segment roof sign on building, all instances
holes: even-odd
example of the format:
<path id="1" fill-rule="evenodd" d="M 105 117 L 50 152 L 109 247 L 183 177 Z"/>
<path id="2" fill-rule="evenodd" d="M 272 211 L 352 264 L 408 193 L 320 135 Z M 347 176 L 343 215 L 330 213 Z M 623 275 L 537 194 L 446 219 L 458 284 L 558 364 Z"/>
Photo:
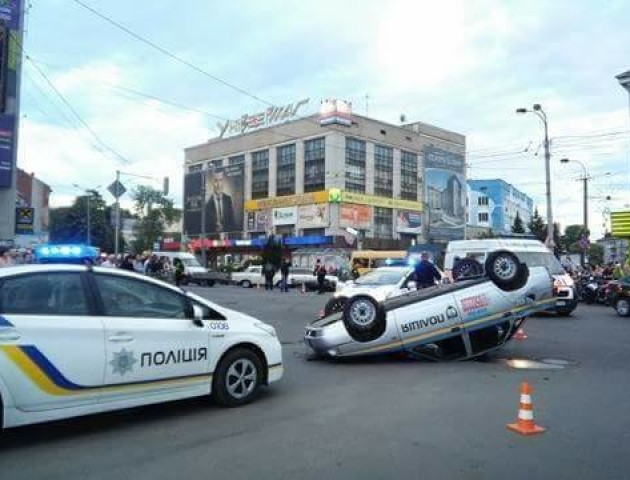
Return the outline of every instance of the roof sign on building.
<path id="1" fill-rule="evenodd" d="M 611 212 L 611 218 L 612 236 L 619 238 L 625 238 L 630 237 L 630 211 L 620 211 L 616 212 Z"/>
<path id="2" fill-rule="evenodd" d="M 320 116 L 319 121 L 322 126 L 334 124 L 349 126 L 353 124 L 352 115 L 352 103 L 343 100 L 331 99 L 327 99 L 321 102 L 320 111 Z"/>
<path id="3" fill-rule="evenodd" d="M 300 109 L 309 103 L 309 98 L 283 106 L 272 106 L 262 112 L 255 114 L 246 114 L 237 119 L 217 123 L 220 132 L 219 137 L 222 138 L 228 136 L 246 133 L 249 131 L 273 125 L 291 119 L 297 115 Z"/>

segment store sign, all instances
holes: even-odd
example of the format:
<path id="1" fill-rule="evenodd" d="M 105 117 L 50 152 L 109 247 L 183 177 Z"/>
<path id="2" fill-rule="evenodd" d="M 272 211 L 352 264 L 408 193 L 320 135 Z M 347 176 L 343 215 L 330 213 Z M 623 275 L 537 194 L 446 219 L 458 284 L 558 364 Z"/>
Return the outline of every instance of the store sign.
<path id="1" fill-rule="evenodd" d="M 309 103 L 309 98 L 280 107 L 273 106 L 262 112 L 252 115 L 246 114 L 237 119 L 217 123 L 220 132 L 219 137 L 222 138 L 226 136 L 241 134 L 260 128 L 267 127 L 295 117 L 300 109 Z"/>
<path id="2" fill-rule="evenodd" d="M 21 207 L 16 209 L 15 222 L 15 233 L 25 235 L 34 234 L 34 208 L 29 208 Z"/>
<path id="3" fill-rule="evenodd" d="M 422 234 L 421 221 L 421 212 L 400 210 L 397 216 L 397 232 L 401 233 Z"/>
<path id="4" fill-rule="evenodd" d="M 329 205 L 325 203 L 319 204 L 305 205 L 298 207 L 298 228 L 321 228 L 329 226 Z"/>
<path id="5" fill-rule="evenodd" d="M 271 219 L 271 210 L 259 210 L 261 211 L 249 212 L 247 214 L 247 230 L 251 232 L 268 232 L 271 228 L 272 224 Z"/>
<path id="6" fill-rule="evenodd" d="M 245 211 L 252 211 L 265 209 L 286 207 L 319 203 L 324 203 L 328 202 L 328 191 L 321 191 L 304 194 L 278 197 L 256 200 L 249 200 L 245 202 Z"/>
<path id="7" fill-rule="evenodd" d="M 272 222 L 273 226 L 291 225 L 295 225 L 297 222 L 297 207 L 287 207 L 283 208 L 279 208 L 273 209 L 272 216 Z"/>
<path id="8" fill-rule="evenodd" d="M 322 126 L 335 124 L 347 126 L 351 126 L 353 122 L 352 117 L 352 103 L 343 100 L 331 99 L 326 100 L 322 101 L 320 108 L 320 116 L 319 121 Z"/>
<path id="9" fill-rule="evenodd" d="M 341 191 L 339 197 L 341 202 L 346 203 L 351 203 L 369 205 L 380 207 L 389 208 L 405 209 L 410 210 L 421 211 L 423 210 L 423 206 L 421 202 L 383 197 L 369 195 L 345 191 Z"/>
<path id="10" fill-rule="evenodd" d="M 611 227 L 613 237 L 628 238 L 630 237 L 630 211 L 620 211 L 618 212 L 611 212 Z"/>
<path id="11" fill-rule="evenodd" d="M 372 225 L 372 208 L 366 205 L 350 204 L 342 204 L 340 207 L 340 227 L 350 227 L 363 230 L 366 229 L 370 229 Z"/>

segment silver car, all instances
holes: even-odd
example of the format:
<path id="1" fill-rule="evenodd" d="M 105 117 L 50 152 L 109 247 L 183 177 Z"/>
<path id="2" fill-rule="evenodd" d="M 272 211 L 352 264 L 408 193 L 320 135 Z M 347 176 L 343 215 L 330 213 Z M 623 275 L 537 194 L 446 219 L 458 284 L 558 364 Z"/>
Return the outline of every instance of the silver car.
<path id="1" fill-rule="evenodd" d="M 554 302 L 552 277 L 545 267 L 529 268 L 510 252 L 502 250 L 490 254 L 486 260 L 484 274 L 462 279 L 454 283 L 414 291 L 378 302 L 370 295 L 355 295 L 345 302 L 343 309 L 313 322 L 306 327 L 304 341 L 317 355 L 332 357 L 348 357 L 362 355 L 404 352 L 414 357 L 444 360 L 471 358 L 501 347 L 513 336 L 528 315 L 545 309 Z"/>

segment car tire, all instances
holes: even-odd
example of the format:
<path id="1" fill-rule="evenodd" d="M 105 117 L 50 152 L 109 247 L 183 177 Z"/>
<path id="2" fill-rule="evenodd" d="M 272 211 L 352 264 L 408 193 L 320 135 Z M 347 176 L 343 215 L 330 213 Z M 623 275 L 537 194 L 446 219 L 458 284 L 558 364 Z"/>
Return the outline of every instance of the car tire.
<path id="1" fill-rule="evenodd" d="M 251 288 L 252 286 L 252 282 L 248 280 L 243 280 L 240 282 L 240 286 L 244 288 Z"/>
<path id="2" fill-rule="evenodd" d="M 214 287 L 214 286 L 216 282 L 213 280 L 208 280 L 205 282 L 205 286 L 210 287 Z"/>
<path id="3" fill-rule="evenodd" d="M 181 285 L 185 286 L 189 284 L 190 282 L 187 276 L 183 276 L 181 280 Z"/>
<path id="4" fill-rule="evenodd" d="M 452 276 L 454 281 L 462 280 L 467 278 L 474 277 L 481 277 L 484 273 L 483 265 L 475 259 L 469 258 L 465 258 L 457 261 L 454 265 L 452 269 Z"/>
<path id="5" fill-rule="evenodd" d="M 627 317 L 630 316 L 630 300 L 626 298 L 621 298 L 616 300 L 615 305 L 615 309 L 618 315 L 623 317 Z"/>
<path id="6" fill-rule="evenodd" d="M 378 339 L 384 332 L 386 328 L 386 313 L 382 306 L 371 297 L 366 295 L 358 295 L 347 300 L 344 305 L 343 310 L 343 322 L 349 334 L 355 341 L 362 342 L 369 342 Z"/>
<path id="7" fill-rule="evenodd" d="M 252 350 L 245 348 L 237 348 L 228 352 L 220 362 L 213 376 L 213 395 L 216 402 L 225 407 L 238 407 L 251 402 L 256 397 L 264 377 L 263 364 L 261 360 Z"/>
<path id="8" fill-rule="evenodd" d="M 331 315 L 335 313 L 342 312 L 345 304 L 347 300 L 345 297 L 339 297 L 337 298 L 333 298 L 329 300 L 326 304 L 324 308 L 324 315 L 327 316 Z"/>
<path id="9" fill-rule="evenodd" d="M 529 275 L 529 270 L 526 264 L 520 262 L 516 255 L 506 250 L 498 250 L 490 254 L 486 260 L 485 265 L 486 276 L 500 289 L 506 291 L 513 291 L 522 288 L 527 282 Z"/>

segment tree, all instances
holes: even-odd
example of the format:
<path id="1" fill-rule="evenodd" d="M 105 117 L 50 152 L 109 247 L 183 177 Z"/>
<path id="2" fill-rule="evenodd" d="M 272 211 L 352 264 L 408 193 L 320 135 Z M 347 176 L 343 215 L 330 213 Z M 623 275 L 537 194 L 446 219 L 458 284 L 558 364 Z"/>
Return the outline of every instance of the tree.
<path id="1" fill-rule="evenodd" d="M 530 221 L 527 226 L 530 232 L 538 238 L 541 242 L 545 242 L 547 234 L 546 231 L 546 227 L 545 223 L 542 218 L 539 214 L 538 209 L 536 208 L 532 217 Z"/>
<path id="2" fill-rule="evenodd" d="M 76 198 L 71 206 L 51 209 L 50 214 L 50 241 L 56 243 L 88 243 L 88 237 L 88 195 Z M 113 208 L 107 205 L 98 191 L 89 190 L 90 243 L 105 252 L 114 252 L 114 245 L 115 231 L 111 221 Z M 123 246 L 122 239 L 120 245 Z"/>
<path id="3" fill-rule="evenodd" d="M 280 268 L 282 259 L 283 248 L 282 246 L 281 239 L 270 235 L 267 239 L 267 241 L 263 248 L 261 255 L 263 265 L 268 262 L 272 264 L 276 268 Z"/>
<path id="4" fill-rule="evenodd" d="M 602 265 L 604 262 L 604 247 L 601 245 L 596 243 L 592 243 L 587 250 L 590 265 Z"/>
<path id="5" fill-rule="evenodd" d="M 132 198 L 134 201 L 134 209 L 138 219 L 134 227 L 136 239 L 134 243 L 134 247 L 136 251 L 152 250 L 154 243 L 158 241 L 164 232 L 166 225 L 178 221 L 182 213 L 174 208 L 173 201 L 165 197 L 163 193 L 150 187 L 142 186 L 138 186 L 132 193 Z"/>
<path id="6" fill-rule="evenodd" d="M 513 234 L 514 233 L 519 234 L 524 234 L 525 232 L 525 228 L 522 220 L 518 211 L 511 229 Z"/>

